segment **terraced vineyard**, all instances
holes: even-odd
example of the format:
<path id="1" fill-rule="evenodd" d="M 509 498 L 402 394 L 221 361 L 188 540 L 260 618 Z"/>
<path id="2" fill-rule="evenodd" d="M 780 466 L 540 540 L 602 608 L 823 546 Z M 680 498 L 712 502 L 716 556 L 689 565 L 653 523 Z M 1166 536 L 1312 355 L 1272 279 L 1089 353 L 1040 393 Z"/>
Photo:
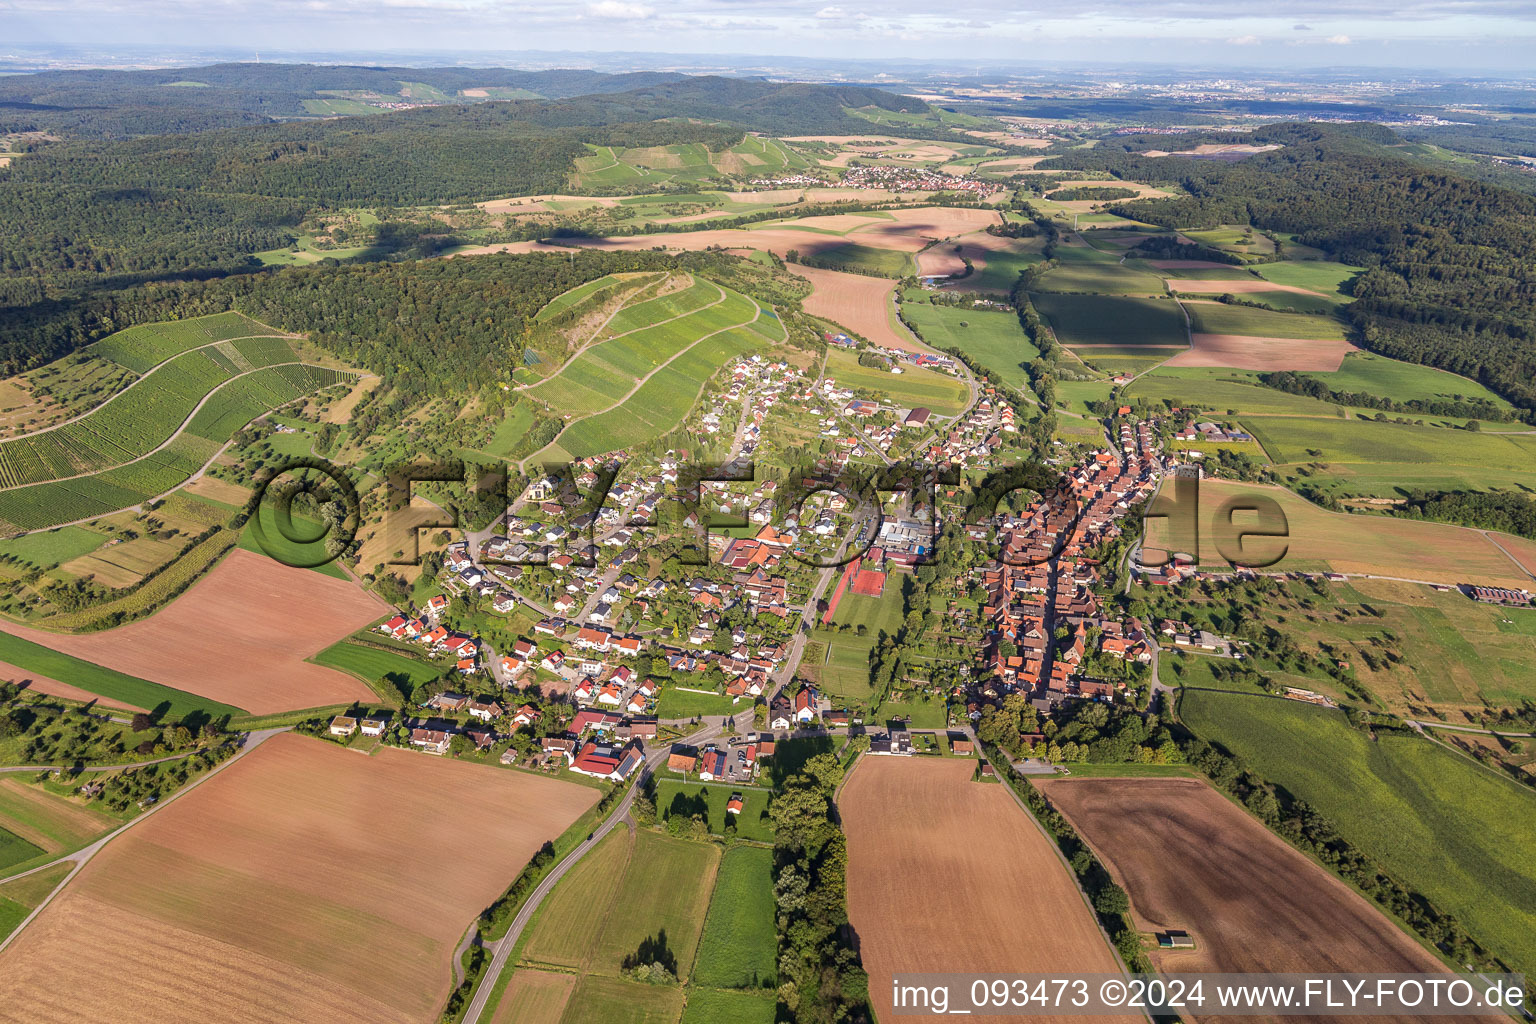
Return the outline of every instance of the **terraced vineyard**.
<path id="1" fill-rule="evenodd" d="M 783 340 L 783 329 L 775 317 L 747 296 L 705 280 L 693 280 L 688 287 L 664 295 L 641 299 L 617 311 L 596 340 L 581 351 L 552 377 L 528 389 L 528 394 L 549 406 L 552 411 L 574 418 L 557 443 L 567 451 L 584 455 L 609 451 L 664 434 L 684 419 L 710 377 L 732 358 L 764 347 L 767 342 Z"/>
<path id="2" fill-rule="evenodd" d="M 235 431 L 260 414 L 327 385 L 350 379 L 348 374 L 302 363 L 285 337 L 237 313 L 166 324 L 142 325 L 116 334 L 94 345 L 92 354 L 144 372 L 143 376 L 87 413 L 55 427 L 0 443 L 0 530 L 33 530 L 100 515 L 139 503 L 170 490 L 201 469 Z"/>

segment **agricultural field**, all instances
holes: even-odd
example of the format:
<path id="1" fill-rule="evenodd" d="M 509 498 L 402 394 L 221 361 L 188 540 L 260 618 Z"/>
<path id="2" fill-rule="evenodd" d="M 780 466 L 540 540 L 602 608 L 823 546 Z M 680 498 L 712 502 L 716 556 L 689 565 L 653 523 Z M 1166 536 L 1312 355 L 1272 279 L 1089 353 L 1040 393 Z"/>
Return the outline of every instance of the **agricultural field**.
<path id="1" fill-rule="evenodd" d="M 772 851 L 765 847 L 738 845 L 727 850 L 722 858 L 706 918 L 693 979 L 694 986 L 725 989 L 773 989 L 776 970 L 777 938 L 774 927 L 775 913 L 772 872 Z"/>
<path id="2" fill-rule="evenodd" d="M 1074 778 L 1040 780 L 1038 787 L 1092 847 L 1119 884 L 1129 892 L 1135 924 L 1143 932 L 1186 929 L 1196 941 L 1194 950 L 1152 950 L 1153 965 L 1163 972 L 1449 973 L 1440 961 L 1358 893 L 1277 836 L 1202 779 L 1150 778 Z"/>
<path id="3" fill-rule="evenodd" d="M 824 375 L 835 379 L 840 386 L 873 392 L 889 398 L 888 404 L 901 408 L 927 407 L 938 416 L 956 416 L 965 408 L 969 393 L 964 382 L 951 375 L 902 363 L 900 375 L 859 365 L 856 354 L 838 348 L 828 351 Z"/>
<path id="4" fill-rule="evenodd" d="M 912 276 L 918 270 L 910 254 L 891 249 L 874 247 L 853 243 L 849 243 L 820 250 L 814 255 L 819 265 L 830 265 L 831 269 L 894 278 Z"/>
<path id="5" fill-rule="evenodd" d="M 91 355 L 115 362 L 141 374 L 176 355 L 191 349 L 240 338 L 263 337 L 282 338 L 282 333 L 238 313 L 228 312 L 198 318 L 140 325 L 122 330 L 90 346 L 88 351 Z"/>
<path id="6" fill-rule="evenodd" d="M 1087 295 L 1033 293 L 1030 298 L 1038 311 L 1049 320 L 1061 343 L 1078 351 L 1085 360 L 1124 354 L 1154 356 L 1186 348 L 1188 344 L 1186 325 L 1178 304 L 1171 300 Z"/>
<path id="7" fill-rule="evenodd" d="M 29 853 L 9 859 L 0 877 L 36 865 L 26 862 L 33 860 L 40 862 L 84 846 L 120 825 L 123 819 L 76 799 L 58 794 L 33 781 L 24 773 L 0 774 L 0 830 L 31 849 Z M 0 836 L 0 860 L 6 859 L 3 847 L 4 836 Z"/>
<path id="8" fill-rule="evenodd" d="M 666 777 L 657 783 L 655 801 L 659 817 L 665 820 L 674 814 L 702 816 L 712 834 L 724 834 L 727 823 L 733 824 L 739 838 L 769 843 L 773 842 L 773 828 L 767 816 L 769 797 L 768 790 L 721 783 L 707 783 Z M 730 797 L 738 792 L 743 798 L 743 809 L 739 815 L 727 815 L 726 805 Z"/>
<path id="9" fill-rule="evenodd" d="M 870 980 L 870 1000 L 879 1019 L 893 1019 L 890 979 L 895 972 L 1114 972 L 1117 963 L 1077 885 L 1052 843 L 1016 803 L 1007 786 L 971 782 L 975 762 L 969 758 L 912 758 L 864 756 L 849 774 L 837 800 L 848 851 L 847 888 L 849 915 Z M 1013 1022 L 1056 1018 L 1002 1016 L 994 1019 Z M 943 880 L 943 884 L 914 884 L 915 879 Z"/>
<path id="10" fill-rule="evenodd" d="M 140 704 L 136 690 L 122 687 L 118 675 L 137 676 L 188 694 L 258 714 L 371 700 L 374 693 L 351 675 L 306 660 L 382 615 L 386 607 L 353 584 L 288 566 L 237 548 L 203 578 L 165 608 L 143 620 L 100 632 L 69 635 L 1 623 L 0 656 L 14 663 L 19 659 L 7 650 L 17 638 L 113 671 L 112 691 L 103 694 Z M 62 677 L 87 690 L 101 683 L 98 673 L 82 676 L 67 673 Z M 61 674 L 37 663 L 36 670 L 55 677 Z"/>
<path id="11" fill-rule="evenodd" d="M 0 883 L 0 942 L 10 935 L 68 874 L 73 867 L 72 863 L 65 863 L 7 883 Z"/>
<path id="12" fill-rule="evenodd" d="M 1404 362 L 1366 351 L 1352 351 L 1345 356 L 1336 372 L 1307 374 L 1335 391 L 1366 393 L 1398 401 L 1459 399 L 1488 401 L 1500 409 L 1511 408 L 1506 400 L 1477 382 L 1445 371 L 1417 364 Z"/>
<path id="13" fill-rule="evenodd" d="M 1308 340 L 1342 340 L 1344 336 L 1341 324 L 1330 317 L 1277 312 L 1248 306 L 1201 300 L 1182 300 L 1189 315 L 1194 333 Z"/>
<path id="14" fill-rule="evenodd" d="M 406 1022 L 436 1016 L 449 993 L 453 948 L 478 913 L 501 892 L 543 842 L 561 834 L 599 796 L 595 788 L 387 748 L 366 759 L 323 741 L 287 734 L 274 737 L 109 845 L 0 957 L 12 998 L 34 1022 L 93 1019 L 235 1019 L 247 1017 Z M 83 943 L 93 949 L 92 966 L 64 990 L 56 983 L 56 965 Z"/>
<path id="15" fill-rule="evenodd" d="M 1243 422 L 1290 482 L 1300 480 L 1339 494 L 1394 497 L 1413 487 L 1484 490 L 1491 486 L 1530 486 L 1536 483 L 1536 472 L 1527 469 L 1536 450 L 1536 436 L 1480 432 L 1358 419 L 1351 420 L 1253 416 Z"/>
<path id="16" fill-rule="evenodd" d="M 1029 378 L 1024 366 L 1039 357 L 1039 352 L 1024 333 L 1015 313 L 980 309 L 967 309 L 931 304 L 924 300 L 925 293 L 914 290 L 908 292 L 901 307 L 903 317 L 914 326 L 927 344 L 939 349 L 958 348 L 971 360 L 996 374 L 1006 383 L 1021 390 L 1028 390 Z"/>
<path id="17" fill-rule="evenodd" d="M 972 262 L 974 274 L 944 285 L 944 290 L 990 293 L 1005 296 L 1012 290 L 1022 271 L 1042 261 L 1043 238 L 1009 238 L 976 232 L 955 239 L 961 254 Z"/>
<path id="18" fill-rule="evenodd" d="M 1251 414 L 1279 416 L 1302 416 L 1342 419 L 1349 415 L 1348 410 L 1333 404 L 1256 384 L 1257 372 L 1226 368 L 1177 366 L 1165 364 L 1140 377 L 1125 389 L 1125 398 L 1165 399 L 1186 410 L 1208 412 L 1224 416 Z"/>
<path id="19" fill-rule="evenodd" d="M 1536 865 L 1529 856 L 1529 822 L 1536 813 L 1536 793 L 1424 738 L 1395 732 L 1368 733 L 1350 728 L 1342 712 L 1266 697 L 1185 691 L 1178 710 L 1185 724 L 1197 735 L 1230 750 L 1263 777 L 1283 787 L 1333 821 L 1343 835 L 1407 885 L 1427 895 L 1438 907 L 1454 915 L 1478 941 L 1526 973 L 1536 961 Z"/>
<path id="20" fill-rule="evenodd" d="M 676 686 L 664 686 L 659 693 L 657 704 L 657 713 L 659 718 L 671 720 L 709 715 L 728 715 L 737 711 L 750 712 L 751 704 L 744 701 L 733 703 L 734 698 L 723 694 L 697 692 L 691 689 L 681 689 Z"/>
<path id="21" fill-rule="evenodd" d="M 1237 513 L 1233 523 L 1238 527 L 1287 528 L 1285 539 L 1253 538 L 1244 542 L 1249 556 L 1263 560 L 1282 550 L 1285 556 L 1269 568 L 1273 571 L 1321 571 L 1401 577 L 1454 585 L 1472 580 L 1492 586 L 1523 587 L 1531 581 L 1523 567 L 1479 531 L 1445 524 L 1377 516 L 1328 512 L 1283 488 L 1206 478 L 1200 482 L 1201 563 L 1217 567 L 1225 566 L 1215 548 L 1215 527 L 1220 511 L 1228 501 L 1256 495 L 1275 499 L 1283 515 L 1284 523 L 1261 519 L 1253 513 Z M 1146 523 L 1148 551 L 1161 550 L 1167 543 L 1167 520 L 1150 518 Z"/>
<path id="22" fill-rule="evenodd" d="M 643 941 L 665 931 L 666 945 L 677 958 L 678 976 L 685 980 L 690 976 L 720 860 L 720 849 L 714 845 L 675 839 L 649 830 L 615 829 L 561 880 L 531 927 L 522 951 L 523 962 L 529 966 L 548 965 L 580 970 L 584 975 L 619 976 L 624 956 L 635 952 Z"/>
<path id="23" fill-rule="evenodd" d="M 1289 261 L 1257 264 L 1253 268 L 1264 280 L 1278 284 L 1302 288 L 1333 297 L 1342 302 L 1351 299 L 1349 288 L 1352 281 L 1364 268 L 1339 263 L 1320 260 L 1306 261 Z"/>
<path id="24" fill-rule="evenodd" d="M 891 297 L 896 287 L 893 281 L 796 265 L 790 271 L 808 280 L 814 289 L 801 305 L 807 313 L 824 319 L 868 340 L 875 345 L 907 351 L 922 351 L 905 329 L 896 322 Z"/>
<path id="25" fill-rule="evenodd" d="M 170 714 L 180 717 L 195 711 L 204 711 L 213 716 L 238 713 L 241 709 L 108 668 L 52 649 L 59 637 L 36 630 L 39 642 L 35 643 L 10 631 L 18 628 L 0 622 L 0 675 L 17 682 L 26 681 L 29 688 L 41 693 L 73 700 L 88 701 L 99 698 L 104 706 L 133 711 L 153 709 L 167 703 Z"/>
<path id="26" fill-rule="evenodd" d="M 446 666 L 408 655 L 345 640 L 316 653 L 310 660 L 314 664 L 343 671 L 360 679 L 382 696 L 397 694 L 402 700 L 408 697 L 416 686 L 440 678 Z"/>
<path id="27" fill-rule="evenodd" d="M 686 995 L 687 1001 L 680 1024 L 771 1024 L 775 1020 L 776 1006 L 775 994 L 770 992 L 727 991 L 693 988 Z"/>
<path id="28" fill-rule="evenodd" d="M 1128 296 L 1160 296 L 1166 294 L 1167 288 L 1162 279 L 1154 275 L 1128 268 L 1117 262 L 1095 262 L 1064 259 L 1059 266 L 1038 277 L 1032 287 L 1043 292 L 1088 293 L 1103 295 Z"/>

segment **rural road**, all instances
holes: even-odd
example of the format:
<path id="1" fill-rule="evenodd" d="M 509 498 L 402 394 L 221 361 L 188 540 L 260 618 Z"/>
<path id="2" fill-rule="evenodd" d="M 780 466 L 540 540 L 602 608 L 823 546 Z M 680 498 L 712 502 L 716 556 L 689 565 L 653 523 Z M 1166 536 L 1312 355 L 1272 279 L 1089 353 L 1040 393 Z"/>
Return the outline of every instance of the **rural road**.
<path id="1" fill-rule="evenodd" d="M 183 759 L 197 752 L 196 750 L 191 750 L 143 761 L 111 765 L 91 766 L 81 766 L 80 771 L 93 772 L 108 771 L 135 768 Z M 74 766 L 64 765 L 21 765 L 0 767 L 0 773 L 17 772 L 31 772 L 65 770 L 74 770 Z"/>
<path id="2" fill-rule="evenodd" d="M 462 1024 L 478 1024 L 485 1010 L 486 1004 L 521 935 L 541 904 L 565 874 L 612 831 L 626 819 L 639 789 L 657 766 L 668 757 L 671 744 L 659 745 L 651 752 L 624 797 L 603 822 L 594 830 L 589 839 L 583 841 L 552 869 L 528 896 L 503 938 L 497 942 L 490 964 L 482 976 L 462 1019 Z M 715 737 L 722 727 L 717 723 L 708 725 L 676 742 L 692 745 L 699 745 Z"/>
<path id="3" fill-rule="evenodd" d="M 1536 738 L 1536 732 L 1506 732 L 1431 721 L 1411 720 L 1405 720 L 1409 725 L 1424 729 L 1437 729 L 1458 732 L 1519 739 Z"/>
<path id="4" fill-rule="evenodd" d="M 73 862 L 75 866 L 36 908 L 6 937 L 0 943 L 0 953 L 38 916 L 93 857 L 113 839 L 181 798 L 186 794 L 238 761 L 272 736 L 289 731 L 291 727 L 284 727 L 255 731 L 246 735 L 239 751 L 142 813 L 83 848 L 28 870 L 0 879 L 0 883 L 9 882 L 47 869 L 63 862 Z"/>

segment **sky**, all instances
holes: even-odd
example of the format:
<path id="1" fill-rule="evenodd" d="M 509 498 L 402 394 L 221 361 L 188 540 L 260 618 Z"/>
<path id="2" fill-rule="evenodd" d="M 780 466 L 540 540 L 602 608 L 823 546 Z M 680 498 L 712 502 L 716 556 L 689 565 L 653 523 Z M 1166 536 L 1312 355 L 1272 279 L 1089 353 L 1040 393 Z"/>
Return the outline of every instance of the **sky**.
<path id="1" fill-rule="evenodd" d="M 510 55 L 520 51 L 645 51 L 684 54 L 737 53 L 829 58 L 931 58 L 940 60 L 1138 62 L 1208 66 L 1317 67 L 1384 66 L 1452 71 L 1536 72 L 1536 0 L 1088 0 L 1080 3 L 1040 0 L 578 0 L 0 0 L 0 56 L 8 45 L 138 45 L 375 53 L 440 51 L 468 61 L 478 54 Z"/>

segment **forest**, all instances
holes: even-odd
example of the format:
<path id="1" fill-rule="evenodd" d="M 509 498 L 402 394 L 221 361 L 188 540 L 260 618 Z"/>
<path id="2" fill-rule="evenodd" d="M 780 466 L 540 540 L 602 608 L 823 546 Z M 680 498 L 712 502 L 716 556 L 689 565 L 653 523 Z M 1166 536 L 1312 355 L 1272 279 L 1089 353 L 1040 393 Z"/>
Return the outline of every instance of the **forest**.
<path id="1" fill-rule="evenodd" d="M 1536 197 L 1448 174 L 1398 156 L 1389 147 L 1400 140 L 1391 130 L 1378 125 L 1269 125 L 1241 138 L 1249 142 L 1275 142 L 1283 147 L 1233 164 L 1176 157 L 1146 158 L 1131 151 L 1138 136 L 1115 140 L 1114 145 L 1057 156 L 1041 166 L 1108 171 L 1118 176 L 1181 185 L 1188 195 L 1116 204 L 1115 212 L 1166 227 L 1198 228 L 1237 223 L 1289 234 L 1341 261 L 1369 267 L 1353 285 L 1354 302 L 1346 308 L 1365 347 L 1396 358 L 1438 367 L 1479 381 L 1526 410 L 1536 408 L 1536 305 Z M 1192 140 L 1235 141 L 1232 135 L 1189 136 Z M 1171 149 L 1185 138 L 1159 136 L 1159 145 Z"/>

